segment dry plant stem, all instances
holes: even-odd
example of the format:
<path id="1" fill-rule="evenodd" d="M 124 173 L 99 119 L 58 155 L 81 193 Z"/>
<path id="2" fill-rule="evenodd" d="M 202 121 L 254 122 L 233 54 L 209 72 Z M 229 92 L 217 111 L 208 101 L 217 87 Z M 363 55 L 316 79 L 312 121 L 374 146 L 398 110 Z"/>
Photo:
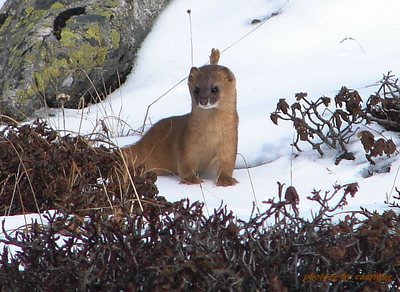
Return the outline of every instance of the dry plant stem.
<path id="1" fill-rule="evenodd" d="M 66 120 L 65 116 L 64 103 L 62 103 L 61 107 L 63 119 L 63 129 L 65 132 L 66 126 Z"/>
<path id="2" fill-rule="evenodd" d="M 127 173 L 128 177 L 129 180 L 131 184 L 135 194 L 137 201 L 139 205 L 140 210 L 143 212 L 143 206 L 141 202 L 141 200 L 134 183 L 131 175 L 129 169 L 127 162 L 125 159 L 124 155 L 122 153 L 121 149 L 119 149 L 120 153 L 120 155 L 122 158 L 126 173 Z M 132 213 L 133 211 L 133 206 L 132 204 L 131 211 Z"/>
<path id="3" fill-rule="evenodd" d="M 113 107 L 113 104 L 110 99 L 105 99 L 105 102 L 107 102 L 111 112 L 111 116 L 107 114 L 106 110 L 107 111 L 105 107 L 103 107 L 104 113 L 103 117 L 100 120 L 96 125 L 100 123 L 102 126 L 103 130 L 106 129 L 105 132 L 108 134 L 106 135 L 111 134 L 112 137 L 116 137 L 123 136 L 124 132 L 124 126 L 128 124 L 122 119 L 122 98 L 121 89 L 120 91 L 121 105 L 117 114 L 115 114 L 115 111 Z M 119 72 L 117 72 L 117 76 L 118 80 L 119 88 L 121 87 L 121 83 L 120 79 Z M 117 122 L 114 126 L 113 122 L 115 121 Z M 101 98 L 99 95 L 98 97 L 99 101 Z M 119 128 L 122 124 L 122 127 L 119 131 Z M 105 88 L 103 92 L 107 92 Z M 111 90 L 107 91 L 111 94 Z"/>
<path id="4" fill-rule="evenodd" d="M 204 203 L 206 210 L 208 216 L 210 216 L 208 208 L 208 204 L 207 204 L 205 195 L 203 186 L 201 181 L 198 175 L 197 176 L 197 177 L 199 181 L 199 185 L 202 195 L 204 202 Z"/>
<path id="5" fill-rule="evenodd" d="M 16 187 L 14 183 L 14 186 L 10 202 L 11 202 L 9 206 L 10 206 L 10 209 L 13 201 L 14 201 L 15 195 L 15 187 Z M 7 178 L 0 182 L 0 185 L 3 185 L 7 184 L 7 183 L 11 177 L 12 176 L 8 176 Z M 5 207 L 4 214 L 3 216 L 8 216 L 8 215 L 10 212 L 10 210 L 7 210 Z M 0 198 L 3 194 L 4 192 L 4 189 L 2 189 L 0 193 Z"/>
<path id="6" fill-rule="evenodd" d="M 251 187 L 254 200 L 257 210 L 258 214 L 260 214 L 260 211 L 258 201 L 256 195 L 254 186 L 252 178 L 250 172 L 250 167 L 248 165 L 247 161 L 244 156 L 240 153 L 237 153 L 243 160 L 245 164 L 247 173 L 248 175 L 249 180 Z"/>
<path id="7" fill-rule="evenodd" d="M 325 144 L 332 149 L 335 149 L 335 145 L 321 132 L 321 128 L 317 123 L 317 129 L 310 128 L 307 124 L 307 128 L 310 133 L 316 135 L 320 138 L 322 142 L 315 142 L 309 137 L 307 137 L 305 141 L 306 141 L 311 145 L 313 149 L 317 150 L 320 155 L 324 157 L 324 154 L 321 148 L 321 145 Z M 288 121 L 292 120 L 292 121 L 296 119 L 295 115 L 288 114 L 286 115 L 290 118 L 286 118 L 278 114 L 276 114 L 276 116 L 283 120 L 288 120 Z M 299 134 L 293 144 L 294 147 L 300 152 L 302 151 L 298 145 L 300 141 L 300 137 Z M 302 121 L 305 125 L 306 124 L 304 121 L 306 115 L 302 113 Z"/>
<path id="8" fill-rule="evenodd" d="M 123 194 L 122 181 L 123 179 L 121 174 L 117 171 L 115 171 L 117 180 L 118 182 L 118 186 L 119 186 L 118 188 L 120 197 L 119 195 L 119 197 L 121 202 L 123 202 Z"/>
<path id="9" fill-rule="evenodd" d="M 140 132 L 143 133 L 144 133 L 147 120 L 149 116 L 149 112 L 151 107 L 160 100 L 177 87 L 187 79 L 187 76 L 186 76 L 179 81 L 173 86 L 157 98 L 148 105 L 146 111 L 144 119 Z"/>
<path id="10" fill-rule="evenodd" d="M 2 120 L 6 121 L 7 124 L 13 124 L 11 125 L 18 126 L 19 124 L 19 122 L 12 118 L 8 116 L 0 114 L 0 124 L 4 121 Z"/>
<path id="11" fill-rule="evenodd" d="M 14 183 L 12 195 L 11 202 L 10 201 L 9 209 L 6 216 L 10 216 L 11 210 L 14 202 L 15 196 L 17 189 L 17 187 L 21 178 L 20 175 L 20 169 L 21 163 L 18 168 L 18 170 L 16 174 L 16 178 L 17 178 L 15 183 Z M 21 201 L 21 206 L 23 206 L 23 204 Z"/>
<path id="12" fill-rule="evenodd" d="M 399 123 L 386 119 L 381 119 L 376 117 L 370 116 L 368 116 L 368 119 L 371 121 L 376 122 L 384 126 L 391 127 L 389 128 L 394 128 L 399 127 Z"/>
<path id="13" fill-rule="evenodd" d="M 19 184 L 17 184 L 16 187 L 18 191 L 20 202 L 24 217 L 23 215 L 23 217 L 25 222 L 25 226 L 28 226 L 25 210 L 24 203 L 22 198 L 21 191 L 19 187 Z M 43 225 L 43 221 L 40 219 L 42 223 Z M 40 213 L 39 211 L 39 215 L 40 217 Z"/>
<path id="14" fill-rule="evenodd" d="M 310 200 L 315 201 L 320 205 L 320 209 L 317 216 L 314 217 L 314 221 L 318 222 L 328 213 L 332 213 L 343 207 L 346 203 L 346 198 L 349 194 L 354 195 L 358 188 L 358 186 L 355 182 L 350 184 L 347 184 L 342 186 L 336 185 L 334 188 L 334 192 L 330 195 L 330 191 L 326 191 L 323 197 L 320 196 L 320 191 L 314 191 L 311 193 L 315 196 L 306 198 Z M 336 197 L 339 191 L 344 189 L 345 190 L 342 196 L 335 206 L 331 207 L 329 206 L 329 202 L 335 197 Z"/>
<path id="15" fill-rule="evenodd" d="M 399 175 L 400 169 L 400 164 L 397 168 L 395 176 L 393 180 L 393 183 L 391 188 L 389 194 L 387 194 L 386 202 L 384 203 L 389 203 L 390 200 L 392 196 L 394 191 L 396 188 L 396 183 Z"/>
<path id="16" fill-rule="evenodd" d="M 30 180 L 29 174 L 24 164 L 23 160 L 20 155 L 20 154 L 11 141 L 10 141 L 5 137 L 3 138 L 6 138 L 14 150 L 20 162 L 20 167 L 21 165 L 23 169 L 23 173 L 21 174 L 25 174 L 26 177 L 32 194 L 36 207 L 38 212 L 39 218 L 42 224 L 43 224 L 43 221 L 41 215 L 41 211 L 37 202 L 37 201 L 34 189 L 32 185 L 31 178 Z M 20 194 L 21 204 L 22 202 L 22 198 Z M 17 185 L 18 189 L 20 188 Z M 21 206 L 23 206 L 22 203 Z"/>
<path id="17" fill-rule="evenodd" d="M 102 110 L 103 110 L 103 116 L 105 116 L 107 115 L 107 111 L 105 107 L 101 102 L 102 98 L 101 99 L 101 95 L 95 86 L 93 82 L 84 69 L 81 68 L 77 69 L 83 72 L 90 83 L 95 93 L 95 95 L 97 98 L 98 99 L 96 104 L 100 105 Z"/>
<path id="18" fill-rule="evenodd" d="M 122 93 L 122 92 L 123 91 L 119 90 L 121 102 L 121 105 L 119 111 L 118 116 L 121 120 L 122 112 L 122 96 L 123 98 Z M 117 88 L 121 88 L 122 85 L 119 73 L 119 71 L 117 71 L 118 85 L 119 87 Z"/>
<path id="19" fill-rule="evenodd" d="M 82 126 L 83 122 L 84 108 L 84 98 L 83 95 L 80 99 L 80 105 L 81 105 L 78 109 L 79 111 L 79 108 L 81 112 L 80 116 L 80 120 L 78 128 L 78 133 L 81 133 Z"/>
<path id="20" fill-rule="evenodd" d="M 311 112 L 305 108 L 305 112 L 308 118 L 316 127 L 316 129 L 310 127 L 310 131 L 318 136 L 323 142 L 319 144 L 317 143 L 312 143 L 309 139 L 308 142 L 317 148 L 318 152 L 322 155 L 324 155 L 320 147 L 322 144 L 326 144 L 328 146 L 332 149 L 336 149 L 336 142 L 340 142 L 339 143 L 341 147 L 344 152 L 347 152 L 347 148 L 341 140 L 346 136 L 351 126 L 346 127 L 346 129 L 341 131 L 341 134 L 337 131 L 331 122 L 321 116 L 317 109 L 319 106 L 323 104 L 322 100 L 316 103 L 309 103 L 310 108 L 313 111 Z M 322 130 L 325 125 L 328 129 L 327 134 L 323 134 Z M 322 123 L 319 123 L 313 119 L 314 114 Z"/>
<path id="21" fill-rule="evenodd" d="M 375 95 L 371 95 L 367 102 L 366 117 L 372 121 L 377 122 L 387 129 L 398 132 L 400 129 L 400 90 L 398 82 L 399 80 L 392 75 L 390 71 L 379 81 L 380 85 L 378 90 Z"/>
<path id="22" fill-rule="evenodd" d="M 383 79 L 380 81 L 381 85 L 377 92 L 379 92 L 383 91 L 383 96 L 385 97 L 389 95 L 393 98 L 399 98 L 400 94 L 400 88 L 398 85 L 398 78 L 394 79 L 394 75 L 393 75 L 390 70 L 386 75 L 383 75 Z"/>
<path id="23" fill-rule="evenodd" d="M 193 50 L 194 52 L 193 39 L 193 34 L 192 25 L 191 10 L 187 10 L 188 15 L 189 19 L 189 23 L 190 39 L 190 47 L 191 53 L 190 51 L 191 57 L 191 65 L 193 68 L 194 64 L 194 55 Z"/>
<path id="24" fill-rule="evenodd" d="M 112 203 L 106 187 L 104 182 L 104 178 L 102 176 L 101 172 L 99 168 L 97 168 L 99 173 L 100 178 L 104 192 L 105 192 L 107 199 L 110 205 L 110 210 L 113 210 L 113 205 Z"/>
<path id="25" fill-rule="evenodd" d="M 118 136 L 122 136 L 124 129 L 125 126 L 134 132 L 134 134 L 141 134 L 141 132 L 136 130 L 133 130 L 131 126 L 124 120 L 121 118 L 117 116 L 107 115 L 108 116 L 103 116 L 100 121 L 101 122 L 97 122 L 96 128 L 97 126 L 98 125 L 104 123 L 104 124 L 107 129 L 106 131 L 103 130 L 104 133 L 105 131 L 109 137 L 108 133 L 110 132 L 109 129 L 112 129 L 111 124 L 112 121 L 116 121 L 119 126 L 121 125 L 122 128 L 120 133 L 117 133 L 117 137 Z M 104 122 L 109 120 L 108 127 L 107 124 L 108 123 Z M 114 134 L 111 136 L 115 137 L 116 135 Z M 104 127 L 103 124 L 102 127 Z"/>

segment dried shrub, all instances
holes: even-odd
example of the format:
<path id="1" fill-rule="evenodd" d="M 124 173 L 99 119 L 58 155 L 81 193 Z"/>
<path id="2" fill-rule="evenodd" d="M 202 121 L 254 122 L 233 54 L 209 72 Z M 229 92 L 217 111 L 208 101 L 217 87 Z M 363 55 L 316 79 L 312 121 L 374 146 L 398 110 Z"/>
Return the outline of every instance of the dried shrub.
<path id="1" fill-rule="evenodd" d="M 325 155 L 322 146 L 342 151 L 337 157 L 335 163 L 338 164 L 342 159 L 351 160 L 355 160 L 354 154 L 348 151 L 347 146 L 351 138 L 359 129 L 358 124 L 369 124 L 372 120 L 368 114 L 371 108 L 377 109 L 377 106 L 381 100 L 378 94 L 368 100 L 366 109 L 362 107 L 362 98 L 356 90 L 350 90 L 344 86 L 334 98 L 335 106 L 333 110 L 330 108 L 331 98 L 324 96 L 314 101 L 307 99 L 307 93 L 296 93 L 296 102 L 289 106 L 285 99 L 280 99 L 275 112 L 271 113 L 270 117 L 274 124 L 278 124 L 279 119 L 291 121 L 296 132 L 296 138 L 292 145 L 300 152 L 299 141 L 308 142 L 321 156 Z M 385 153 L 388 157 L 396 152 L 396 146 L 392 139 L 388 140 L 383 137 L 375 141 L 375 137 L 370 131 L 364 130 L 358 136 L 365 149 L 367 159 L 374 164 L 373 157 L 381 156 Z M 383 84 L 380 90 L 384 90 L 385 86 Z"/>
<path id="2" fill-rule="evenodd" d="M 187 199 L 172 204 L 160 199 L 151 204 L 145 204 L 142 212 L 131 213 L 121 207 L 114 216 L 103 216 L 102 212 L 94 211 L 84 218 L 60 212 L 47 215 L 48 225 L 34 223 L 28 231 L 18 231 L 11 235 L 3 228 L 4 237 L 0 242 L 21 249 L 12 255 L 5 248 L 0 257 L 0 289 L 5 290 L 36 290 L 121 291 L 318 291 L 322 289 L 336 291 L 356 291 L 368 289 L 375 291 L 386 291 L 399 289 L 400 263 L 400 216 L 391 210 L 381 214 L 371 213 L 366 210 L 350 213 L 342 220 L 333 220 L 333 214 L 347 204 L 347 198 L 356 194 L 358 187 L 354 184 L 334 187 L 333 191 L 313 191 L 309 198 L 321 206 L 310 221 L 299 217 L 298 203 L 299 197 L 293 185 L 285 189 L 284 184 L 279 184 L 277 197 L 266 202 L 267 210 L 260 214 L 254 214 L 249 221 L 239 220 L 223 206 L 207 217 L 203 214 L 203 204 L 196 202 L 192 204 Z M 379 275 L 372 281 L 370 275 Z"/>
<path id="3" fill-rule="evenodd" d="M 354 133 L 354 125 L 364 122 L 361 109 L 361 104 L 362 100 L 357 91 L 353 91 L 349 90 L 344 86 L 334 99 L 337 107 L 333 112 L 329 112 L 329 106 L 331 102 L 331 98 L 327 97 L 321 97 L 315 101 L 308 100 L 307 93 L 297 93 L 295 96 L 297 101 L 290 106 L 283 98 L 278 102 L 276 111 L 270 115 L 272 120 L 277 125 L 279 119 L 292 121 L 297 134 L 296 138 L 293 144 L 299 152 L 301 150 L 298 144 L 301 140 L 307 142 L 323 157 L 324 153 L 321 146 L 325 145 L 332 149 L 339 149 L 348 154 L 347 146 L 349 139 Z"/>
<path id="4" fill-rule="evenodd" d="M 57 209 L 76 212 L 97 208 L 111 209 L 115 206 L 125 206 L 131 204 L 137 199 L 135 194 L 132 190 L 128 190 L 127 185 L 122 186 L 118 180 L 124 174 L 124 170 L 118 157 L 111 148 L 103 146 L 94 146 L 90 140 L 79 135 L 75 136 L 68 135 L 60 136 L 58 132 L 50 128 L 42 121 L 37 121 L 31 124 L 4 127 L 0 132 L 0 214 L 7 215 L 34 212 L 40 212 L 50 209 Z M 153 196 L 159 192 L 154 184 L 156 177 L 150 173 L 142 176 L 138 175 L 133 178 L 136 187 L 143 196 Z"/>

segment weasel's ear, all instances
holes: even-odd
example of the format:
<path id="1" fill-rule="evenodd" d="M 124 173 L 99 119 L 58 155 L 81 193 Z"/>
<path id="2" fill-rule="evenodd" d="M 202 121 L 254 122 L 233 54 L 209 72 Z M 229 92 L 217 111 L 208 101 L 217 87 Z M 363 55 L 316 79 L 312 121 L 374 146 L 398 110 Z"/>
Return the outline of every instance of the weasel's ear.
<path id="1" fill-rule="evenodd" d="M 225 75 L 225 79 L 229 81 L 234 81 L 235 79 L 235 77 L 231 70 L 225 67 L 223 67 L 219 70 L 222 71 Z"/>
<path id="2" fill-rule="evenodd" d="M 189 74 L 188 80 L 191 81 L 195 75 L 199 73 L 200 71 L 200 69 L 196 67 L 192 67 Z"/>

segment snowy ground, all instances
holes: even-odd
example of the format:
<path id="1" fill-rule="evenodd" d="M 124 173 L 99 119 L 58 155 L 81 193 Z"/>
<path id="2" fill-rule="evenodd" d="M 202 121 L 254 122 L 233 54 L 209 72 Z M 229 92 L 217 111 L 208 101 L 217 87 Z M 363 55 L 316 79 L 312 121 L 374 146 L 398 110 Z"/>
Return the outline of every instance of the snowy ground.
<path id="1" fill-rule="evenodd" d="M 344 161 L 337 165 L 333 164 L 337 151 L 327 151 L 323 159 L 305 143 L 301 145 L 304 151 L 296 158 L 290 145 L 294 134 L 290 123 L 281 121 L 279 126 L 275 126 L 268 116 L 274 111 L 279 98 L 286 98 L 289 104 L 293 103 L 295 92 L 306 92 L 315 99 L 323 95 L 334 96 L 343 85 L 359 91 L 365 100 L 378 89 L 374 85 L 388 70 L 400 76 L 399 48 L 400 44 L 400 22 L 398 18 L 399 0 L 333 0 L 329 1 L 311 0 L 304 1 L 294 0 L 222 0 L 218 1 L 172 0 L 157 22 L 141 49 L 137 65 L 124 85 L 100 105 L 94 105 L 83 111 L 67 110 L 65 121 L 61 112 L 48 119 L 53 126 L 70 130 L 88 133 L 99 130 L 99 120 L 104 119 L 114 131 L 117 143 L 121 146 L 137 141 L 138 136 L 126 136 L 128 128 L 117 123 L 117 118 L 123 119 L 133 129 L 139 129 L 143 123 L 147 107 L 168 90 L 173 89 L 150 107 L 147 125 L 165 117 L 187 113 L 190 109 L 190 99 L 185 78 L 192 67 L 188 8 L 192 16 L 194 66 L 200 66 L 207 62 L 212 47 L 222 50 L 220 64 L 228 67 L 236 74 L 238 94 L 238 110 L 240 119 L 237 167 L 233 175 L 241 182 L 235 186 L 224 188 L 215 186 L 212 181 L 205 181 L 201 187 L 182 185 L 177 177 L 158 177 L 159 194 L 172 201 L 188 197 L 192 200 L 205 201 L 210 212 L 223 202 L 241 218 L 248 219 L 255 199 L 260 209 L 265 209 L 262 201 L 277 196 L 277 181 L 295 186 L 300 196 L 300 206 L 303 216 L 309 216 L 315 205 L 305 199 L 313 189 L 332 190 L 332 185 L 358 182 L 360 188 L 355 198 L 349 200 L 346 210 L 358 210 L 361 205 L 371 210 L 387 208 L 384 202 L 387 196 L 395 194 L 393 187 L 398 185 L 397 174 L 400 164 L 396 156 L 393 160 L 390 173 L 376 174 L 366 179 L 362 175 L 370 166 L 364 155 L 360 142 L 356 139 L 350 147 L 356 154 L 356 161 Z M 398 133 L 384 132 L 386 138 L 392 137 L 399 146 Z M 253 19 L 263 20 L 275 13 L 279 14 L 260 24 L 251 24 Z M 380 127 L 373 125 L 373 130 L 383 131 Z M 246 164 L 242 157 L 246 159 L 249 169 L 245 168 Z"/>

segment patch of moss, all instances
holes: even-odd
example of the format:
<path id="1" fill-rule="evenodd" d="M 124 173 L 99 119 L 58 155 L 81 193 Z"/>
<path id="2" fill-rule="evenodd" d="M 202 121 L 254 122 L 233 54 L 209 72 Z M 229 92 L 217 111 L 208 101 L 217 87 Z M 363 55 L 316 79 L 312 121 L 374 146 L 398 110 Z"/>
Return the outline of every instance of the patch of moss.
<path id="1" fill-rule="evenodd" d="M 72 31 L 68 28 L 63 28 L 61 31 L 61 37 L 60 41 L 62 46 L 70 48 L 72 47 L 76 47 L 76 40 L 80 38 Z"/>
<path id="2" fill-rule="evenodd" d="M 93 46 L 89 44 L 83 44 L 80 48 L 73 52 L 72 51 L 70 56 L 74 63 L 76 63 L 77 67 L 89 68 L 93 68 L 96 66 L 103 64 L 106 58 L 108 53 L 108 49 L 105 47 L 99 47 Z"/>
<path id="3" fill-rule="evenodd" d="M 29 103 L 30 100 L 31 102 L 32 97 L 36 95 L 38 92 L 36 86 L 34 86 L 30 85 L 27 90 L 19 90 L 14 94 L 19 97 L 15 100 L 18 105 L 23 105 L 23 106 Z"/>
<path id="4" fill-rule="evenodd" d="M 39 49 L 39 56 L 41 60 L 45 60 L 47 56 L 48 53 L 47 49 L 43 46 L 42 45 Z"/>
<path id="5" fill-rule="evenodd" d="M 33 15 L 34 13 L 34 19 L 38 21 L 46 17 L 47 15 L 48 17 L 48 11 L 46 10 L 34 10 Z M 27 20 L 27 21 L 31 22 L 33 20 L 31 19 Z"/>
<path id="6" fill-rule="evenodd" d="M 99 45 L 100 44 L 101 44 L 103 40 L 103 35 L 101 31 L 99 26 L 97 25 L 89 25 L 87 29 L 85 35 L 87 39 L 93 39 L 97 41 Z"/>
<path id="7" fill-rule="evenodd" d="M 17 22 L 22 24 L 25 26 L 29 24 L 29 23 L 33 23 L 36 21 L 38 21 L 45 17 L 48 13 L 48 11 L 40 9 L 35 9 L 34 7 L 30 6 L 29 6 L 25 8 L 23 14 L 24 18 L 22 18 L 20 22 Z"/>
<path id="8" fill-rule="evenodd" d="M 38 88 L 34 87 L 31 83 L 28 88 L 25 92 L 26 92 L 26 96 L 29 97 L 33 96 L 37 94 L 37 89 Z"/>
<path id="9" fill-rule="evenodd" d="M 33 73 L 34 77 L 39 92 L 43 92 L 51 79 L 56 79 L 61 76 L 60 68 L 59 68 L 55 66 L 50 66 L 45 68 L 41 71 L 37 71 Z"/>
<path id="10" fill-rule="evenodd" d="M 112 44 L 115 49 L 118 49 L 119 48 L 121 36 L 118 30 L 114 29 L 112 29 L 111 34 L 111 36 Z"/>
<path id="11" fill-rule="evenodd" d="M 60 59 L 59 58 L 57 62 L 60 68 L 66 68 L 68 65 L 68 63 L 67 59 L 63 58 Z"/>
<path id="12" fill-rule="evenodd" d="M 59 59 L 54 59 L 53 64 L 50 65 L 42 70 L 38 70 L 33 73 L 33 83 L 29 85 L 29 87 L 25 90 L 18 91 L 19 101 L 20 104 L 24 104 L 29 101 L 32 97 L 44 92 L 51 81 L 54 81 L 61 77 L 61 70 L 68 68 L 68 61 L 64 58 Z"/>
<path id="13" fill-rule="evenodd" d="M 60 77 L 63 70 L 74 70 L 78 68 L 85 68 L 89 70 L 95 67 L 103 64 L 107 57 L 109 51 L 107 47 L 104 47 L 93 45 L 87 42 L 82 44 L 79 40 L 83 37 L 86 38 L 94 39 L 100 43 L 103 39 L 103 36 L 99 27 L 94 25 L 89 27 L 83 36 L 78 32 L 73 31 L 67 27 L 62 29 L 60 42 L 57 44 L 63 52 L 63 57 L 58 58 L 54 57 L 50 59 L 51 64 L 47 64 L 46 68 L 37 70 L 34 74 L 34 78 L 38 88 L 38 92 L 44 91 L 50 82 L 57 80 Z M 48 58 L 49 48 L 39 48 L 39 57 L 43 60 Z M 58 49 L 54 48 L 49 51 L 54 51 Z M 116 35 L 115 38 L 119 39 Z"/>
<path id="14" fill-rule="evenodd" d="M 65 7 L 62 3 L 58 2 L 55 2 L 55 3 L 51 5 L 51 9 L 53 10 L 57 10 L 61 9 Z"/>
<path id="15" fill-rule="evenodd" d="M 98 11 L 97 10 L 95 11 L 97 15 L 103 16 L 104 17 L 109 20 L 111 20 L 114 15 L 115 14 L 111 11 L 107 9 L 103 9 Z"/>
<path id="16" fill-rule="evenodd" d="M 28 16 L 32 14 L 32 11 L 33 13 L 35 9 L 33 8 L 35 7 L 29 6 L 28 7 L 24 9 L 24 16 Z"/>
<path id="17" fill-rule="evenodd" d="M 31 53 L 27 53 L 25 56 L 25 58 L 26 62 L 30 64 L 34 64 L 37 58 L 37 56 L 35 56 L 35 55 Z"/>

